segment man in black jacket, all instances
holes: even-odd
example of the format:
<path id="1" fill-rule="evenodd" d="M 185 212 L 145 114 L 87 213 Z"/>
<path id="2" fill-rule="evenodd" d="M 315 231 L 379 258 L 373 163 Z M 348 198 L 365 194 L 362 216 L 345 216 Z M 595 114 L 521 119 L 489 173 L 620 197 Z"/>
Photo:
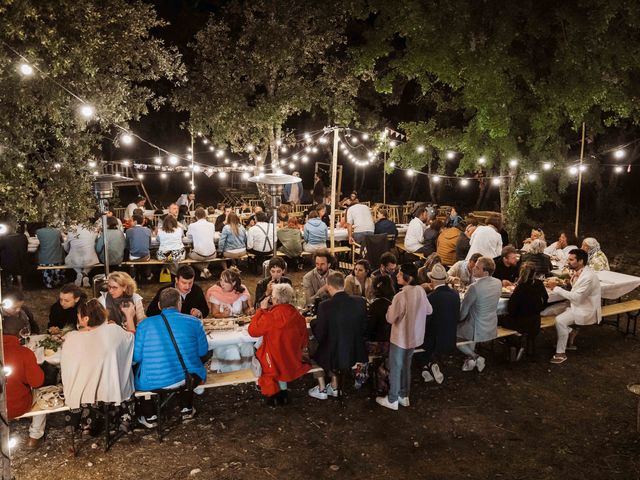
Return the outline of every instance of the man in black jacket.
<path id="1" fill-rule="evenodd" d="M 177 289 L 180 293 L 182 301 L 181 313 L 191 315 L 200 318 L 204 318 L 208 316 L 209 310 L 206 299 L 202 290 L 198 285 L 194 283 L 195 275 L 194 269 L 188 265 L 183 265 L 178 269 L 174 284 L 160 288 L 150 303 L 146 311 L 147 316 L 159 315 L 160 311 L 158 303 L 160 298 L 160 293 L 167 288 L 172 287 Z"/>
<path id="2" fill-rule="evenodd" d="M 309 390 L 309 395 L 320 400 L 325 400 L 329 396 L 338 397 L 339 393 L 336 373 L 340 370 L 351 369 L 357 362 L 367 362 L 368 358 L 365 345 L 365 336 L 367 325 L 367 317 L 366 300 L 362 297 L 350 295 L 344 292 L 344 275 L 339 272 L 333 272 L 328 275 L 326 287 L 331 298 L 324 301 L 319 305 L 317 318 L 311 322 L 311 328 L 318 345 L 317 349 L 311 358 L 325 371 L 314 374 L 318 381 L 318 386 Z M 328 386 L 325 382 L 325 373 L 332 380 Z"/>

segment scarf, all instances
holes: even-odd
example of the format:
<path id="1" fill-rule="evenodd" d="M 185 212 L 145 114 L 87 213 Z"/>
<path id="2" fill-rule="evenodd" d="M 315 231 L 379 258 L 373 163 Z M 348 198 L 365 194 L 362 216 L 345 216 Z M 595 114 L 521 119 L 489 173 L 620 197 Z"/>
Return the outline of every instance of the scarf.
<path id="1" fill-rule="evenodd" d="M 132 297 L 124 296 L 119 297 L 114 299 L 108 292 L 105 299 L 105 307 L 107 311 L 108 315 L 108 320 L 112 321 L 116 323 L 121 326 L 126 327 L 126 318 L 124 314 L 121 309 L 121 305 L 126 302 L 134 303 Z"/>
<path id="2" fill-rule="evenodd" d="M 589 248 L 588 255 L 588 261 L 590 262 L 593 256 L 599 252 L 600 250 L 600 245 L 595 238 L 589 237 L 582 242 L 586 243 Z"/>
<path id="3" fill-rule="evenodd" d="M 229 305 L 233 305 L 242 295 L 246 295 L 250 298 L 250 295 L 244 285 L 241 285 L 244 291 L 240 293 L 234 290 L 227 292 L 223 291 L 221 286 L 216 284 L 209 288 L 206 295 L 207 299 L 213 297 L 221 303 Z"/>

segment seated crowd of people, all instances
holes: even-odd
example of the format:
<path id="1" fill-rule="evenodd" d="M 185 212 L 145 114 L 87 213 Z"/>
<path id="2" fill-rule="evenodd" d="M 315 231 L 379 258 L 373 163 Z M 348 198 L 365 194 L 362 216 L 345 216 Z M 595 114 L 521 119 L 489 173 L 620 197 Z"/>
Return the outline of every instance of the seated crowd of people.
<path id="1" fill-rule="evenodd" d="M 87 406 L 101 402 L 113 404 L 122 430 L 130 431 L 134 423 L 153 429 L 158 421 L 152 402 L 134 397 L 136 391 L 178 390 L 177 402 L 183 421 L 195 416 L 193 395 L 207 378 L 205 363 L 211 354 L 202 318 L 251 315 L 248 334 L 260 338 L 256 351 L 258 384 L 269 405 L 289 404 L 287 384 L 313 369 L 317 384 L 307 393 L 319 401 L 340 395 L 346 373 L 355 370 L 355 385 L 362 386 L 376 370 L 377 404 L 392 410 L 410 406 L 411 368 L 415 352 L 424 382 L 444 382 L 442 359 L 457 347 L 464 356 L 462 371 L 485 370 L 485 360 L 476 345 L 496 338 L 498 324 L 522 333 L 523 340 L 512 346 L 517 360 L 532 349 L 549 296 L 541 280 L 550 274 L 553 262 L 570 270 L 570 292 L 551 279 L 546 286 L 568 302 L 568 308 L 556 318 L 557 344 L 551 363 L 559 364 L 567 360 L 566 351 L 573 348 L 578 326 L 600 322 L 600 285 L 595 272 L 609 265 L 595 238 L 584 239 L 581 249 L 571 245 L 569 234 L 562 233 L 556 242 L 547 247 L 541 230 L 534 230 L 521 251 L 508 244 L 503 247 L 500 220 L 491 217 L 485 225 L 466 224 L 454 210 L 444 223 L 423 208 L 418 208 L 405 236 L 405 249 L 427 257 L 420 268 L 413 262 L 400 263 L 391 250 L 380 255 L 378 266 L 359 259 L 348 276 L 335 269 L 335 260 L 327 248 L 323 206 L 312 210 L 302 233 L 291 219 L 280 218 L 281 225 L 297 230 L 307 249 L 313 246 L 313 267 L 302 279 L 305 310 L 312 319 L 309 326 L 295 304 L 295 290 L 286 274 L 287 264 L 280 256 L 269 259 L 266 278 L 259 281 L 252 296 L 235 267 L 223 269 L 217 282 L 205 291 L 195 283 L 196 270 L 188 265 L 177 266 L 172 284 L 161 288 L 145 308 L 134 278 L 122 271 L 112 272 L 106 279 L 106 291 L 90 300 L 76 282 L 62 286 L 57 303 L 51 306 L 48 327 L 51 334 L 66 332 L 60 354 L 60 371 L 65 403 L 70 409 L 64 420 L 69 429 L 92 429 Z M 34 353 L 20 343 L 25 328 L 37 334 L 37 326 L 20 290 L 15 288 L 4 296 L 11 301 L 2 305 L 6 365 L 12 369 L 8 382 L 9 417 L 17 418 L 32 408 L 32 389 L 45 383 L 45 364 L 38 366 Z M 225 212 L 217 248 L 204 209 L 195 208 L 196 221 L 189 226 L 204 278 L 210 277 L 205 261 L 219 252 L 228 259 L 254 248 L 270 251 L 271 224 L 263 211 L 255 211 L 255 224 L 246 231 L 233 211 Z M 372 212 L 354 197 L 346 213 L 350 241 L 360 242 L 369 234 L 393 232 L 383 210 L 376 222 L 367 223 Z M 182 234 L 171 236 L 180 227 L 176 216 L 168 214 L 159 232 L 160 255 L 181 256 Z M 145 223 L 134 207 L 125 239 L 137 259 L 149 257 L 127 233 Z M 35 415 L 29 433 L 33 448 L 43 441 L 46 415 Z M 503 287 L 514 287 L 504 317 L 497 314 Z M 211 243 L 200 242 L 205 234 Z M 379 223 L 385 232 L 375 232 Z"/>

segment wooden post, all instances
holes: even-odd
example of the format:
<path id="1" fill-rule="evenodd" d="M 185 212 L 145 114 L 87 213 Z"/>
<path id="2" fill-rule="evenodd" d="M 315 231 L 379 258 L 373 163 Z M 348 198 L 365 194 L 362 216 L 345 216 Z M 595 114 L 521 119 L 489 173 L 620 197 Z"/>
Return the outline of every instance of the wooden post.
<path id="1" fill-rule="evenodd" d="M 383 204 L 386 205 L 386 163 L 387 155 L 386 148 L 384 152 L 383 171 Z"/>
<path id="2" fill-rule="evenodd" d="M 335 216 L 336 200 L 335 202 L 336 194 L 337 172 L 338 153 L 339 131 L 339 127 L 334 127 L 334 131 L 332 163 L 331 182 L 331 209 L 330 222 L 331 220 L 330 229 L 330 243 L 331 253 L 333 254 L 335 247 Z"/>
<path id="3" fill-rule="evenodd" d="M 578 172 L 578 184 L 577 193 L 576 214 L 574 235 L 578 239 L 579 227 L 580 204 L 581 198 L 582 171 L 584 154 L 585 138 L 585 122 L 583 122 L 582 127 L 582 136 L 581 147 L 580 160 Z"/>

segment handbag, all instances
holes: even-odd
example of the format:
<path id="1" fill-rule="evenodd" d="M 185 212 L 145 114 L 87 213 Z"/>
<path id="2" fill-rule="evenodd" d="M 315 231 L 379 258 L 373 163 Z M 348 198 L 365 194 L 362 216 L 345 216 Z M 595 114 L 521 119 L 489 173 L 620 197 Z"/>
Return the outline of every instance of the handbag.
<path id="1" fill-rule="evenodd" d="M 159 280 L 160 283 L 170 283 L 171 281 L 171 273 L 168 267 L 166 266 L 164 267 L 163 267 L 160 273 Z"/>
<path id="2" fill-rule="evenodd" d="M 185 389 L 192 392 L 194 388 L 197 387 L 200 382 L 200 378 L 196 375 L 194 375 L 189 373 L 179 349 L 171 328 L 164 314 L 161 312 L 160 314 L 164 322 L 167 329 L 178 358 L 183 370 L 185 378 Z"/>

